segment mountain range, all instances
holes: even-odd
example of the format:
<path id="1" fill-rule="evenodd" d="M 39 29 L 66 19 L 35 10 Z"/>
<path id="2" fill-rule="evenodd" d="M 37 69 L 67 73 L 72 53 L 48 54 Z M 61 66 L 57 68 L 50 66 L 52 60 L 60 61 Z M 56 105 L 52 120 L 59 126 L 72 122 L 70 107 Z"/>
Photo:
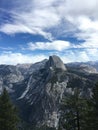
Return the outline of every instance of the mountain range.
<path id="1" fill-rule="evenodd" d="M 91 90 L 98 79 L 98 61 L 94 62 L 78 63 L 79 62 L 64 64 L 63 62 L 58 56 L 54 55 L 49 57 L 49 59 L 46 59 L 40 62 L 32 64 L 20 64 L 13 66 L 15 65 L 0 65 L 0 92 L 1 94 L 4 87 L 5 87 L 9 93 L 12 101 L 18 106 L 20 114 L 21 119 L 25 122 L 33 126 L 34 127 L 39 127 L 45 125 L 46 125 L 53 128 L 58 128 L 58 124 L 60 117 L 60 106 L 63 96 L 67 96 L 67 94 L 72 93 L 76 87 L 81 89 L 81 95 L 87 97 L 87 98 L 90 96 Z"/>

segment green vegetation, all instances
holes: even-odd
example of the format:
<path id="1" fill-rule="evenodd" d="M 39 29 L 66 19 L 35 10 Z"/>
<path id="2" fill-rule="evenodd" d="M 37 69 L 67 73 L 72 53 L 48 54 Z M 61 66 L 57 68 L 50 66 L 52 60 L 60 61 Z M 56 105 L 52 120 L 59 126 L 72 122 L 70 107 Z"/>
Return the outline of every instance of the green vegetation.
<path id="1" fill-rule="evenodd" d="M 71 130 L 98 130 L 98 82 L 92 91 L 92 94 L 90 98 L 89 99 L 85 99 L 85 98 L 81 96 L 81 94 L 80 90 L 76 88 L 73 94 L 68 95 L 67 97 L 63 99 L 61 107 L 62 111 L 61 117 L 59 123 L 59 130 L 64 130 L 62 129 Z"/>
<path id="2" fill-rule="evenodd" d="M 62 109 L 64 113 L 62 113 L 62 116 L 60 122 L 60 127 L 65 129 L 68 130 L 80 130 L 81 127 L 81 130 L 82 130 L 82 126 L 84 126 L 84 122 L 83 120 L 85 116 L 86 106 L 87 108 L 86 104 L 86 100 L 84 99 L 80 96 L 80 92 L 79 89 L 76 88 L 74 91 L 74 93 L 69 95 L 64 99 L 63 98 L 62 105 Z M 65 113 L 64 111 L 65 108 Z"/>
<path id="3" fill-rule="evenodd" d="M 74 91 L 70 94 L 63 98 L 61 106 L 61 117 L 59 122 L 59 126 L 58 130 L 98 130 L 98 83 L 97 83 L 91 92 L 91 96 L 88 99 L 82 96 L 81 94 L 81 90 L 77 88 L 74 88 Z M 20 125 L 21 127 L 19 129 L 19 119 L 17 115 L 17 111 L 15 106 L 11 103 L 10 98 L 5 88 L 3 91 L 3 92 L 0 97 L 0 130 L 36 130 L 55 130 L 55 128 L 49 128 L 45 125 L 39 128 L 33 128 L 33 126 L 30 127 L 28 124 L 28 126 L 24 125 L 23 123 L 23 126 L 25 126 L 25 128 L 22 128 L 22 126 L 21 122 Z"/>
<path id="4" fill-rule="evenodd" d="M 18 120 L 19 120 L 17 115 L 16 112 L 17 111 L 15 105 L 14 107 L 10 100 L 10 98 L 5 88 L 3 91 L 3 92 L 0 97 L 0 130 L 18 130 L 17 126 Z"/>
<path id="5" fill-rule="evenodd" d="M 92 92 L 92 95 L 90 100 L 88 100 L 88 110 L 86 116 L 86 126 L 84 130 L 98 130 L 98 83 L 97 83 L 94 88 Z"/>

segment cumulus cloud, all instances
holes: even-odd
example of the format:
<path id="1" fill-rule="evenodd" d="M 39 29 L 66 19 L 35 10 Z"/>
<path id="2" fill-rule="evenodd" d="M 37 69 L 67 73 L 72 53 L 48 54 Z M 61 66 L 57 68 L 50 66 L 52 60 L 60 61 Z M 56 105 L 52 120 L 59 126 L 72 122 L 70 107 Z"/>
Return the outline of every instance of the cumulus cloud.
<path id="1" fill-rule="evenodd" d="M 85 0 L 30 0 L 32 1 L 25 0 L 19 1 L 21 0 L 17 0 L 17 2 L 14 1 L 13 4 L 18 6 L 12 6 L 15 7 L 8 10 L 4 9 L 1 11 L 9 14 L 11 18 L 12 19 L 2 23 L 0 27 L 0 31 L 9 34 L 21 33 L 40 34 L 52 42 L 48 42 L 44 43 L 45 42 L 28 43 L 28 49 L 31 50 L 52 50 L 59 51 L 59 55 L 61 53 L 60 52 L 68 49 L 72 49 L 76 48 L 77 50 L 75 53 L 73 50 L 68 52 L 70 53 L 69 54 L 64 56 L 66 56 L 72 60 L 65 60 L 70 61 L 74 61 L 75 58 L 77 61 L 82 60 L 86 61 L 88 60 L 92 60 L 95 56 L 97 60 L 96 54 L 97 55 L 98 53 L 97 48 L 98 50 L 98 1 L 96 0 L 89 0 L 91 1 Z M 57 41 L 58 37 L 62 37 L 63 34 L 66 38 L 68 34 L 69 35 L 73 35 L 72 36 L 79 40 L 83 40 L 84 41 L 80 43 L 78 42 L 73 46 L 70 41 L 64 41 L 58 40 Z M 83 51 L 78 50 L 83 48 Z M 12 0 L 8 0 L 11 1 L 12 3 Z"/>
<path id="2" fill-rule="evenodd" d="M 96 17 L 97 13 L 98 1 L 96 0 L 89 0 L 91 1 L 85 0 L 66 0 L 66 9 L 69 14 L 76 17 L 81 15 L 94 16 Z"/>
<path id="3" fill-rule="evenodd" d="M 70 48 L 70 43 L 66 41 L 56 40 L 58 41 L 48 42 L 40 42 L 32 43 L 28 43 L 28 49 L 31 50 L 51 50 L 62 51 L 66 49 Z"/>
<path id="4" fill-rule="evenodd" d="M 73 31 L 73 33 L 75 33 L 74 31 L 78 29 L 81 34 L 84 30 L 85 32 L 85 34 L 89 35 L 86 30 L 86 29 L 90 31 L 91 32 L 97 29 L 96 26 L 97 24 L 98 26 L 98 13 L 97 15 L 98 9 L 98 1 L 96 0 L 89 0 L 91 1 L 85 0 L 46 0 L 48 1 L 42 0 L 43 1 L 37 0 L 30 0 L 32 1 L 22 0 L 24 1 L 17 0 L 17 2 L 13 2 L 15 6 L 10 10 L 6 10 L 5 8 L 5 11 L 9 13 L 11 17 L 12 21 L 4 22 L 1 27 L 0 30 L 1 31 L 8 34 L 17 33 L 23 33 L 40 34 L 49 39 L 53 39 L 52 34 L 54 33 L 47 31 L 49 32 L 45 31 L 50 28 L 56 27 L 58 32 L 59 32 L 60 28 L 58 28 L 58 25 L 62 24 L 62 22 L 63 20 L 64 28 L 62 28 L 62 32 L 64 33 L 70 30 Z M 74 28 L 74 30 L 73 29 L 71 30 L 71 28 Z M 12 4 L 12 0 L 10 0 L 11 2 Z"/>
<path id="5" fill-rule="evenodd" d="M 24 2 L 19 2 L 18 0 L 19 4 L 17 9 L 17 7 L 12 10 L 13 11 L 8 11 L 8 14 L 9 12 L 13 20 L 13 22 L 8 21 L 5 25 L 5 23 L 1 26 L 0 31 L 1 31 L 8 34 L 17 33 L 23 33 L 40 34 L 44 36 L 44 37 L 50 40 L 52 39 L 51 35 L 50 33 L 45 31 L 45 29 L 56 25 L 59 23 L 60 19 L 60 18 L 57 13 L 56 8 L 55 9 L 53 4 L 52 6 L 52 4 L 57 1 L 56 0 L 52 0 L 45 2 L 43 0 L 43 2 L 32 0 L 28 3 L 30 3 L 27 7 L 25 4 L 26 8 L 21 8 L 24 7 Z"/>

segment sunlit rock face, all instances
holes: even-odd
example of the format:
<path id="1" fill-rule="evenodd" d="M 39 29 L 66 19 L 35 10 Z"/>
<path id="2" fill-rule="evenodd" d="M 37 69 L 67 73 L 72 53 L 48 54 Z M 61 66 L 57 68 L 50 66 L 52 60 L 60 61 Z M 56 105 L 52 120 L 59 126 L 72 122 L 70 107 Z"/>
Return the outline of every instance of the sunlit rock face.
<path id="1" fill-rule="evenodd" d="M 65 89 L 67 85 L 68 80 L 67 76 L 64 76 L 64 80 L 61 76 L 63 76 L 66 72 L 66 68 L 64 64 L 59 57 L 55 56 L 50 56 L 48 61 L 46 61 L 45 66 L 39 70 L 38 70 L 30 75 L 27 82 L 27 86 L 23 93 L 22 93 L 18 99 L 20 100 L 18 101 L 24 100 L 29 103 L 30 107 L 30 114 L 28 119 L 31 123 L 36 125 L 38 126 L 42 125 L 46 125 L 49 127 L 58 128 L 58 123 L 60 115 L 59 114 L 60 103 L 62 99 Z"/>
<path id="2" fill-rule="evenodd" d="M 13 89 L 14 84 L 18 83 L 24 80 L 24 77 L 21 72 L 20 72 L 16 66 L 8 65 L 0 65 L 0 91 L 2 91 L 4 87 L 9 91 L 7 92 L 14 92 Z"/>
<path id="3" fill-rule="evenodd" d="M 46 65 L 47 68 L 58 69 L 65 71 L 66 69 L 65 65 L 64 64 L 60 58 L 58 56 L 54 55 L 52 56 L 50 56 L 48 61 Z"/>
<path id="4" fill-rule="evenodd" d="M 92 88 L 95 83 L 98 79 L 97 68 L 97 63 L 95 64 L 85 63 L 86 65 L 82 63 L 77 63 L 67 64 L 65 65 L 59 57 L 55 55 L 49 57 L 49 60 L 44 60 L 40 62 L 33 64 L 26 64 L 13 66 L 7 65 L 0 65 L 0 94 L 1 94 L 4 87 L 7 89 L 13 102 L 19 107 L 21 116 L 22 119 L 35 127 L 39 127 L 45 125 L 49 127 L 56 128 L 58 128 L 58 124 L 60 117 L 60 107 L 63 96 L 67 97 L 66 96 L 70 93 L 73 93 L 75 87 L 79 87 L 81 90 L 81 95 L 87 97 L 89 96 Z"/>

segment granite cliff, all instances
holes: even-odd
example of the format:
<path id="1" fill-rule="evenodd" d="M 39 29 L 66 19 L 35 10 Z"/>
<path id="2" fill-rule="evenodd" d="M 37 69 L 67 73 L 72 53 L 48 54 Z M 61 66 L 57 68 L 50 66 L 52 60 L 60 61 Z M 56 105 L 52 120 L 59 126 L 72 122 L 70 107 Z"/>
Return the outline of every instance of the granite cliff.
<path id="1" fill-rule="evenodd" d="M 3 88 L 5 87 L 8 91 L 13 102 L 19 107 L 21 118 L 26 122 L 34 127 L 38 127 L 46 125 L 53 128 L 58 128 L 58 124 L 60 116 L 60 106 L 63 96 L 67 96 L 68 93 L 72 93 L 73 92 L 75 87 L 79 87 L 81 90 L 81 94 L 84 96 L 89 97 L 90 93 L 90 91 L 92 88 L 94 84 L 98 79 L 97 66 L 97 61 L 96 64 L 84 63 L 77 63 L 67 64 L 65 65 L 59 57 L 55 55 L 49 57 L 49 60 L 44 60 L 44 61 L 33 64 L 19 65 L 14 66 L 6 65 L 0 65 L 0 92 L 1 94 Z"/>

